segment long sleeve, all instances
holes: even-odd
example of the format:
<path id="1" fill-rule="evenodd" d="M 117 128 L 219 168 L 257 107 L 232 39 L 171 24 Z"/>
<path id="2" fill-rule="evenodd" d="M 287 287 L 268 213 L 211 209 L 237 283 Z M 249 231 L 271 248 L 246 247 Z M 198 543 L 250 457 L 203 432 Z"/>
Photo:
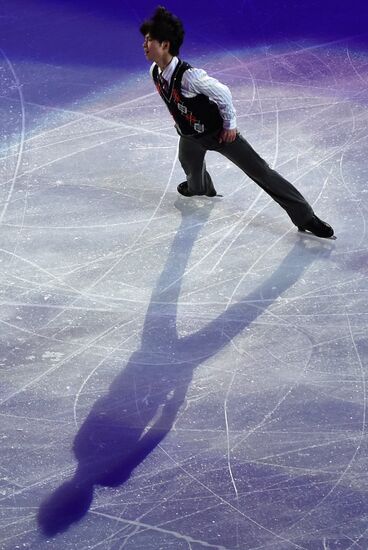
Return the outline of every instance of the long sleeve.
<path id="1" fill-rule="evenodd" d="M 191 68 L 184 73 L 182 81 L 182 92 L 185 97 L 192 97 L 198 94 L 203 94 L 209 97 L 210 100 L 217 104 L 221 115 L 224 121 L 224 129 L 232 129 L 236 128 L 236 112 L 233 104 L 231 92 L 228 87 L 209 75 L 203 69 Z"/>

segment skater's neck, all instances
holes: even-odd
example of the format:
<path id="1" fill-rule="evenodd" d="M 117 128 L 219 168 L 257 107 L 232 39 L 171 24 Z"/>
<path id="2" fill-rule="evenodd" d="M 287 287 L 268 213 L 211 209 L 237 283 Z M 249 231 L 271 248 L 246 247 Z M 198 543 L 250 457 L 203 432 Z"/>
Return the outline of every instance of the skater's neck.
<path id="1" fill-rule="evenodd" d="M 174 57 L 170 54 L 165 54 L 162 58 L 157 60 L 157 64 L 161 70 L 162 71 L 164 71 L 166 67 L 170 64 L 173 58 Z"/>

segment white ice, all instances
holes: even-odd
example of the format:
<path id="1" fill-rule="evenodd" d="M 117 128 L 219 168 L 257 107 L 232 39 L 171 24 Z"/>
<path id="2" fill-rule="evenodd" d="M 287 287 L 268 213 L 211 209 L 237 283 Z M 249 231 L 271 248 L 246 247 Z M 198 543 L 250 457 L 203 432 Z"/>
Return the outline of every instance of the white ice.
<path id="1" fill-rule="evenodd" d="M 2 431 L 0 548 L 5 549 L 179 549 L 222 548 L 286 550 L 297 549 L 367 548 L 366 398 L 368 297 L 366 228 L 367 214 L 367 109 L 368 57 L 344 44 L 285 46 L 225 52 L 192 60 L 231 87 L 241 131 L 251 145 L 307 197 L 318 215 L 333 225 L 337 240 L 324 240 L 298 233 L 284 212 L 238 169 L 216 153 L 209 153 L 206 163 L 222 198 L 182 198 L 175 188 L 184 178 L 177 156 L 178 136 L 146 73 L 137 72 L 120 79 L 116 69 L 56 66 L 11 59 L 4 48 L 1 59 L 1 114 L 2 124 L 0 234 L 1 290 L 1 410 Z M 82 518 L 57 535 L 45 536 L 37 521 L 40 508 L 78 469 L 80 477 L 94 492 Z M 96 77 L 98 88 L 68 105 L 47 100 L 62 82 L 72 90 Z M 117 471 L 125 461 L 132 465 L 126 477 Z M 37 101 L 33 89 L 43 81 Z"/>

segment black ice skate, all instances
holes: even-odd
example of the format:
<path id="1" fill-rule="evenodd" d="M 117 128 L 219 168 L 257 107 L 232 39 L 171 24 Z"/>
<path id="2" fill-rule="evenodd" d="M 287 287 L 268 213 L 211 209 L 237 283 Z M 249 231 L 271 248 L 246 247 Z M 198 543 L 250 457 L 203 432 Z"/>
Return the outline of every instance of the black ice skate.
<path id="1" fill-rule="evenodd" d="M 213 197 L 217 195 L 217 193 L 215 189 L 214 188 L 210 189 L 205 192 L 201 193 L 193 193 L 188 189 L 188 185 L 187 181 L 180 183 L 177 187 L 177 191 L 182 195 L 187 197 L 196 196 L 200 195 L 200 196 L 204 195 L 209 197 Z"/>
<path id="2" fill-rule="evenodd" d="M 304 231 L 302 232 L 308 231 L 313 234 L 319 237 L 324 238 L 331 238 L 334 234 L 333 228 L 327 223 L 321 220 L 315 215 L 306 223 L 306 224 L 302 226 L 298 226 L 299 231 Z"/>

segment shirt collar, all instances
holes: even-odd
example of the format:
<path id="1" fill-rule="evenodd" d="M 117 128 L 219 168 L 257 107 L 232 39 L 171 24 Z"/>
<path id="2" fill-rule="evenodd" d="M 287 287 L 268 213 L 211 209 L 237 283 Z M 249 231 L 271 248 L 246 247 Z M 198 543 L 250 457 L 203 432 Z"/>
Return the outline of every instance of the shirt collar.
<path id="1" fill-rule="evenodd" d="M 170 62 L 165 68 L 162 72 L 159 67 L 159 73 L 169 84 L 170 82 L 173 74 L 177 65 L 178 65 L 179 61 L 178 57 L 174 56 Z"/>

